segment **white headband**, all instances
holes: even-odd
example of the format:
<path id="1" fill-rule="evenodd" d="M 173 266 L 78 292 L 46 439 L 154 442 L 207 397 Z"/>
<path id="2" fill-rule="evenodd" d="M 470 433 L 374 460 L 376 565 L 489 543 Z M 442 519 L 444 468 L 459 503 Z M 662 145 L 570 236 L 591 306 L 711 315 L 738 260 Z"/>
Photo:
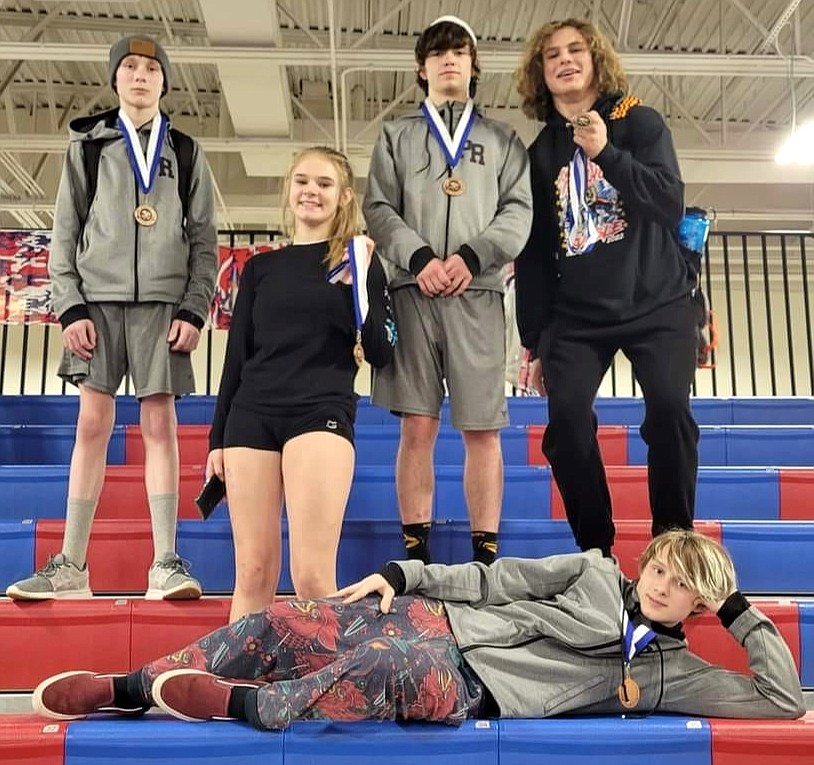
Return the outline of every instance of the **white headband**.
<path id="1" fill-rule="evenodd" d="M 443 22 L 448 22 L 459 26 L 467 32 L 471 39 L 475 47 L 477 47 L 477 38 L 472 28 L 464 21 L 458 17 L 453 15 L 445 15 L 435 19 L 429 26 L 428 28 Z"/>

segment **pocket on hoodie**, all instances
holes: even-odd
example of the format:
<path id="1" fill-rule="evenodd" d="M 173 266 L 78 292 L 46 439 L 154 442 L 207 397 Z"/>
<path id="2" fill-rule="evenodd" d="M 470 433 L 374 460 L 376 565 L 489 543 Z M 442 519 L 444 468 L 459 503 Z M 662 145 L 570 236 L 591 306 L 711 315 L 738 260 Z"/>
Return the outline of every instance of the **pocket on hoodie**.
<path id="1" fill-rule="evenodd" d="M 556 684 L 552 686 L 548 686 L 551 690 L 548 695 L 550 700 L 544 706 L 544 716 L 551 716 L 570 711 L 575 707 L 580 707 L 601 700 L 602 696 L 595 696 L 589 692 L 608 683 L 605 675 L 598 674 L 581 683 L 571 684 Z M 585 698 L 580 700 L 576 705 L 571 703 L 578 697 L 584 694 Z"/>

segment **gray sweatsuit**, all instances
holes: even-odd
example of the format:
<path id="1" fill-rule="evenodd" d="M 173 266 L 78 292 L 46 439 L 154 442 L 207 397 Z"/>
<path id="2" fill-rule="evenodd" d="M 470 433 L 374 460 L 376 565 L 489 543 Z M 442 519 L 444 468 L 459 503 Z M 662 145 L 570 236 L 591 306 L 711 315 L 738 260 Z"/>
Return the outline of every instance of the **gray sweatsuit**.
<path id="1" fill-rule="evenodd" d="M 178 190 L 178 159 L 170 144 L 169 130 L 160 151 L 161 163 L 154 185 L 146 199 L 138 187 L 123 139 L 112 112 L 73 120 L 57 197 L 49 267 L 55 312 L 66 326 L 65 315 L 84 319 L 84 304 L 108 302 L 158 302 L 178 305 L 179 315 L 202 327 L 209 311 L 217 268 L 217 240 L 212 179 L 201 149 L 195 142 L 186 225 L 182 220 L 183 212 Z M 96 139 L 107 139 L 101 150 L 95 196 L 88 209 L 86 175 L 81 142 Z M 132 211 L 146 200 L 157 210 L 157 221 L 151 228 L 138 225 Z"/>
<path id="2" fill-rule="evenodd" d="M 528 718 L 565 714 L 625 713 L 616 693 L 622 677 L 621 630 L 621 597 L 635 622 L 651 625 L 639 611 L 634 584 L 624 578 L 615 563 L 594 550 L 585 553 L 554 556 L 540 559 L 501 558 L 489 567 L 476 563 L 453 566 L 427 565 L 415 560 L 397 563 L 406 578 L 405 592 L 443 600 L 461 654 L 492 694 L 503 717 Z M 772 622 L 740 595 L 730 598 L 735 604 L 726 615 L 729 599 L 719 614 L 733 637 L 747 649 L 752 677 L 709 664 L 689 651 L 681 633 L 661 634 L 631 662 L 631 675 L 642 690 L 637 712 L 660 711 L 702 716 L 744 718 L 800 718 L 806 711 L 793 656 Z"/>
<path id="3" fill-rule="evenodd" d="M 530 232 L 532 207 L 527 151 L 512 128 L 506 124 L 480 115 L 476 117 L 461 159 L 452 174 L 465 183 L 465 192 L 459 197 L 447 197 L 442 188 L 447 166 L 443 153 L 430 132 L 422 113 L 416 112 L 384 124 L 372 155 L 364 201 L 364 213 L 371 237 L 375 240 L 387 272 L 391 290 L 415 282 L 414 277 L 431 257 L 411 264 L 414 254 L 428 246 L 434 255 L 442 259 L 466 246 L 475 258 L 462 254 L 474 277 L 468 289 L 487 289 L 503 293 L 503 267 L 520 253 Z M 438 107 L 441 118 L 455 129 L 465 104 L 456 102 Z"/>

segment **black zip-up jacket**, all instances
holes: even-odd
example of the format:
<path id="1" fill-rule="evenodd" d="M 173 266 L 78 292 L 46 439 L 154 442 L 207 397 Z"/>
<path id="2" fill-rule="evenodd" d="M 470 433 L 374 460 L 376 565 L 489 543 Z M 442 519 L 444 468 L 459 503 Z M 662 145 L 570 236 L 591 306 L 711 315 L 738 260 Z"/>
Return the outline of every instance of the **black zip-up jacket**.
<path id="1" fill-rule="evenodd" d="M 683 185 L 669 129 L 657 111 L 614 93 L 600 97 L 592 108 L 600 114 L 608 127 L 608 143 L 588 167 L 587 202 L 596 214 L 600 239 L 589 252 L 569 255 L 566 248 L 568 189 L 568 167 L 576 149 L 572 129 L 556 111 L 529 148 L 534 213 L 531 235 L 516 263 L 517 319 L 523 345 L 537 355 L 541 337 L 556 315 L 588 324 L 610 325 L 636 319 L 691 293 L 692 284 L 675 232 L 684 210 Z"/>

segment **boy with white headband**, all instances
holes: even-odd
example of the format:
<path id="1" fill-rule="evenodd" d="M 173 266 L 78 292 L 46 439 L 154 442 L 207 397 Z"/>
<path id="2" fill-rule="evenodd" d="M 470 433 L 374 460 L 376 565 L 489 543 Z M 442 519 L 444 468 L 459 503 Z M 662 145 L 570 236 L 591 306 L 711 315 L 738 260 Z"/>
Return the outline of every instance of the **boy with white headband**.
<path id="1" fill-rule="evenodd" d="M 154 39 L 141 35 L 121 39 L 110 48 L 108 79 L 120 102 L 117 108 L 73 121 L 56 206 L 49 268 L 55 312 L 62 326 L 64 353 L 58 375 L 80 389 L 80 407 L 69 479 L 66 522 L 62 551 L 31 577 L 10 585 L 5 594 L 19 600 L 91 597 L 86 556 L 92 523 L 104 479 L 107 447 L 114 423 L 116 393 L 125 374 L 130 373 L 140 406 L 145 455 L 145 481 L 153 530 L 154 560 L 148 575 L 148 599 L 199 598 L 202 590 L 175 551 L 179 466 L 174 399 L 195 389 L 190 354 L 197 345 L 213 295 L 217 264 L 213 187 L 201 147 L 190 138 L 169 127 L 168 117 L 159 110 L 159 101 L 170 85 L 170 63 L 164 50 Z"/>
<path id="2" fill-rule="evenodd" d="M 474 560 L 490 564 L 496 556 L 504 471 L 498 430 L 508 424 L 503 380 L 505 366 L 503 293 L 503 270 L 521 251 L 531 228 L 531 201 L 527 157 L 522 143 L 510 127 L 480 115 L 473 102 L 480 71 L 475 33 L 467 23 L 454 16 L 442 16 L 421 33 L 415 48 L 418 84 L 427 96 L 418 111 L 385 124 L 372 156 L 364 205 L 366 221 L 386 269 L 400 337 L 392 363 L 374 374 L 373 402 L 401 415 L 401 437 L 396 466 L 397 491 L 408 557 L 430 562 L 429 535 L 434 486 L 433 450 L 438 431 L 440 409 L 446 388 L 449 392 L 453 426 L 462 432 L 466 453 L 464 488 L 471 526 Z"/>

